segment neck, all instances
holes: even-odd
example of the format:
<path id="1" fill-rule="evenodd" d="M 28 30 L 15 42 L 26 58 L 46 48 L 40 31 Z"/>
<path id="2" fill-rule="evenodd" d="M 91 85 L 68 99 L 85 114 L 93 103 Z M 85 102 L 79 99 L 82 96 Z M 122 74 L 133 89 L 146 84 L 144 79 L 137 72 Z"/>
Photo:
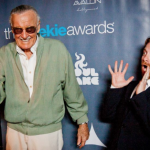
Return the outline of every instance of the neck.
<path id="1" fill-rule="evenodd" d="M 28 50 L 23 50 L 26 55 L 29 60 L 32 55 L 33 54 L 30 49 Z"/>

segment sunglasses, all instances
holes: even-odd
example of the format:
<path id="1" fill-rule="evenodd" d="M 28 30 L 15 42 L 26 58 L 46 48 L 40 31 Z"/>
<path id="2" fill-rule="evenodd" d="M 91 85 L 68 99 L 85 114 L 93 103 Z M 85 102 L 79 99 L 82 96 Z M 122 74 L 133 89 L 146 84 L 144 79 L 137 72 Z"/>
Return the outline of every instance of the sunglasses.
<path id="1" fill-rule="evenodd" d="M 26 30 L 26 32 L 30 34 L 35 33 L 36 29 L 36 27 L 32 26 L 30 27 L 28 27 L 24 30 Z M 21 34 L 22 33 L 24 29 L 15 27 L 12 27 L 12 29 L 15 35 L 16 34 Z"/>

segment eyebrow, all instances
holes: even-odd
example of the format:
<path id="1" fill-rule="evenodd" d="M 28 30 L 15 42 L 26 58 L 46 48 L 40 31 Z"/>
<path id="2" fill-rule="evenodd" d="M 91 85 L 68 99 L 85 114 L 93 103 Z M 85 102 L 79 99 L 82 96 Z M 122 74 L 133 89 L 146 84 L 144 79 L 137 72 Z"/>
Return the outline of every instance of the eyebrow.
<path id="1" fill-rule="evenodd" d="M 143 50 L 143 51 L 147 51 L 145 47 Z"/>

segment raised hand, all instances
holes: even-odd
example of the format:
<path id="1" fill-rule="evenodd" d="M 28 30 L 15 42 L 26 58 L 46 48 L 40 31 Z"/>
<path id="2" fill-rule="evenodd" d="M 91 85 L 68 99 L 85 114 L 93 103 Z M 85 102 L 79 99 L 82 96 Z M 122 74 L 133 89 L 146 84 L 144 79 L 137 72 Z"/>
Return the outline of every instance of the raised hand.
<path id="1" fill-rule="evenodd" d="M 119 88 L 123 87 L 127 85 L 132 81 L 134 77 L 132 76 L 127 80 L 126 81 L 124 77 L 126 72 L 128 68 L 128 63 L 126 64 L 124 69 L 122 72 L 123 64 L 123 60 L 121 60 L 119 68 L 119 71 L 117 68 L 118 63 L 119 62 L 115 61 L 114 73 L 112 70 L 110 65 L 108 65 L 108 68 L 110 73 L 112 77 L 112 85 L 117 88 Z"/>
<path id="2" fill-rule="evenodd" d="M 149 78 L 149 66 L 147 66 L 147 70 L 146 70 L 145 74 L 144 74 L 142 79 L 139 83 L 136 90 L 136 94 L 138 94 L 144 91 L 145 91 L 147 81 Z"/>

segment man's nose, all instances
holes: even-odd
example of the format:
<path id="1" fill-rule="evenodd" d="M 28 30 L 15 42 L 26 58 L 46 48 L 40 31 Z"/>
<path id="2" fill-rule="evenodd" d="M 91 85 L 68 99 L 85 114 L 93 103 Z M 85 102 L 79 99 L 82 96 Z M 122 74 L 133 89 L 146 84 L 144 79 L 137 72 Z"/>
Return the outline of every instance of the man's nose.
<path id="1" fill-rule="evenodd" d="M 24 40 L 25 39 L 28 37 L 28 32 L 27 34 L 26 30 L 23 30 L 22 34 L 21 32 L 21 36 Z"/>
<path id="2" fill-rule="evenodd" d="M 149 61 L 149 57 L 147 53 L 146 56 L 145 54 L 143 59 L 146 63 L 147 62 Z"/>

